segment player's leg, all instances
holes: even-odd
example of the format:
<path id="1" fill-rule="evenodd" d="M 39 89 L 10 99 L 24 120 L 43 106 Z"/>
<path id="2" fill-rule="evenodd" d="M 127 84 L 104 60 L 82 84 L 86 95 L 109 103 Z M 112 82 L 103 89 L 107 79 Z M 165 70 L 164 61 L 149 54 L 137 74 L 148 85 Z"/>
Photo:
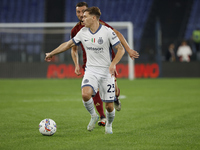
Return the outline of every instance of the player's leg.
<path id="1" fill-rule="evenodd" d="M 111 74 L 109 74 L 106 79 L 102 79 L 100 83 L 99 84 L 99 88 L 100 96 L 103 102 L 105 102 L 106 114 L 106 120 L 107 118 L 105 129 L 105 133 L 111 134 L 113 133 L 112 130 L 112 123 L 114 119 L 115 115 L 114 101 L 115 97 L 115 87 L 114 78 L 109 75 Z"/>
<path id="2" fill-rule="evenodd" d="M 92 89 L 90 86 L 84 86 L 82 89 L 82 93 L 83 103 L 88 112 L 92 115 L 90 116 L 94 116 L 96 113 L 94 107 L 94 105 L 92 97 L 93 90 Z"/>
<path id="3" fill-rule="evenodd" d="M 112 130 L 112 124 L 114 120 L 115 116 L 115 110 L 113 102 L 109 102 L 111 103 L 105 103 L 106 111 L 107 120 L 105 128 L 105 133 L 108 134 L 112 134 L 113 133 Z"/>
<path id="4" fill-rule="evenodd" d="M 115 79 L 115 97 L 116 95 L 115 99 L 114 104 L 116 110 L 119 111 L 121 110 L 121 103 L 119 99 L 120 91 L 120 89 L 118 87 L 116 77 Z"/>
<path id="5" fill-rule="evenodd" d="M 95 83 L 95 78 L 90 77 L 92 76 L 87 76 L 85 73 L 85 75 L 82 82 L 82 93 L 83 103 L 86 109 L 90 114 L 91 115 L 91 119 L 87 127 L 88 132 L 89 131 L 92 131 L 95 127 L 96 122 L 98 121 L 99 117 L 96 113 L 94 106 L 94 101 L 93 103 L 92 95 L 94 95 L 98 88 L 98 87 L 97 83 L 95 86 L 96 81 Z M 87 82 L 90 81 L 92 82 Z"/>
<path id="6" fill-rule="evenodd" d="M 100 119 L 102 120 L 98 121 L 98 125 L 101 126 L 103 126 L 104 127 L 106 122 L 106 118 L 104 113 L 103 104 L 103 103 L 100 97 L 99 92 L 99 90 L 93 98 L 94 104 L 100 116 Z"/>

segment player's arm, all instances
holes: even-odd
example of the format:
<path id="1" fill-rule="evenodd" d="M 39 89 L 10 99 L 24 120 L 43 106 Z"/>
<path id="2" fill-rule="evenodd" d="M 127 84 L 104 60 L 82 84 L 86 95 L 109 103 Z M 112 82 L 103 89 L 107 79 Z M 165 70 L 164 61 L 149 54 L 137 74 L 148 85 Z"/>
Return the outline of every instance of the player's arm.
<path id="1" fill-rule="evenodd" d="M 62 43 L 61 45 L 49 53 L 46 53 L 45 61 L 50 62 L 52 58 L 52 56 L 56 55 L 57 54 L 61 53 L 69 49 L 74 46 L 75 46 L 75 44 L 72 39 L 67 42 Z"/>
<path id="2" fill-rule="evenodd" d="M 114 59 L 113 60 L 110 65 L 109 70 L 111 75 L 114 76 L 114 74 L 116 71 L 116 64 L 120 61 L 123 56 L 125 52 L 125 51 L 121 43 L 120 43 L 116 45 L 115 48 L 117 51 L 117 52 Z"/>
<path id="3" fill-rule="evenodd" d="M 75 67 L 75 71 L 76 75 L 79 75 L 77 76 L 81 75 L 79 64 L 78 51 L 78 46 L 73 46 L 71 49 L 71 54 Z"/>
<path id="4" fill-rule="evenodd" d="M 112 30 L 117 34 L 117 35 L 120 41 L 128 53 L 129 55 L 132 59 L 137 58 L 139 57 L 139 53 L 137 51 L 133 50 L 129 47 L 129 45 L 124 37 L 120 32 L 115 29 Z"/>

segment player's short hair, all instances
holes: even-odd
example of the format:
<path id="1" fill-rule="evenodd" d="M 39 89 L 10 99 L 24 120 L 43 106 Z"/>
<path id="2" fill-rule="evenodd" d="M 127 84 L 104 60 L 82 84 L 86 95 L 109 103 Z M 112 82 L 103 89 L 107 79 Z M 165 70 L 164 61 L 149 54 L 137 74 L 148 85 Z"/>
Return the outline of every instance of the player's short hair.
<path id="1" fill-rule="evenodd" d="M 101 12 L 99 8 L 94 6 L 89 8 L 88 8 L 84 11 L 87 12 L 91 15 L 95 15 L 97 18 L 98 20 L 100 18 L 101 14 Z"/>
<path id="2" fill-rule="evenodd" d="M 76 4 L 76 7 L 81 7 L 86 6 L 88 9 L 88 4 L 85 2 L 80 2 Z"/>

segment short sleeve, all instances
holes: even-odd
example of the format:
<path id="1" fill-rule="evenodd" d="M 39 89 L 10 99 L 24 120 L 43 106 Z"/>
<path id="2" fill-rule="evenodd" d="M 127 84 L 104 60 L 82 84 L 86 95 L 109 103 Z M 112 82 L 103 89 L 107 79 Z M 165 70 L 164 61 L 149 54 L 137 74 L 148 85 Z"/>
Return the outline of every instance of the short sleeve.
<path id="1" fill-rule="evenodd" d="M 108 35 L 110 42 L 112 46 L 115 46 L 120 43 L 120 41 L 117 35 L 116 34 L 112 29 L 108 28 Z"/>
<path id="2" fill-rule="evenodd" d="M 79 45 L 81 42 L 81 29 L 72 39 L 75 45 Z"/>

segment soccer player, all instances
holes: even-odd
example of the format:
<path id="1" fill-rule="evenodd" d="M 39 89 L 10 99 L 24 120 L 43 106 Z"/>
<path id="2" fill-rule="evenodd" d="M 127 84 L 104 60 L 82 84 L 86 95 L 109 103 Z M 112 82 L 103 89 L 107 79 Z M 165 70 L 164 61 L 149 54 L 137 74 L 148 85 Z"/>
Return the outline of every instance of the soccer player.
<path id="1" fill-rule="evenodd" d="M 115 109 L 113 104 L 115 97 L 115 87 L 114 76 L 116 69 L 116 65 L 121 59 L 125 51 L 119 40 L 117 36 L 113 30 L 99 23 L 99 19 L 101 14 L 99 7 L 90 7 L 85 10 L 83 16 L 83 22 L 85 26 L 80 30 L 74 38 L 62 44 L 51 52 L 46 54 L 45 61 L 51 61 L 52 57 L 57 54 L 65 51 L 76 45 L 82 43 L 86 51 L 87 59 L 84 76 L 82 80 L 82 93 L 83 103 L 85 107 L 90 114 L 91 115 L 91 119 L 87 127 L 88 132 L 94 129 L 95 125 L 99 118 L 95 111 L 94 104 L 92 97 L 96 94 L 98 90 L 101 98 L 103 102 L 105 102 L 106 113 L 106 117 L 105 134 L 112 134 L 112 123 L 114 119 L 115 115 Z M 111 58 L 110 47 L 111 45 L 115 47 L 117 51 L 115 58 L 112 61 Z"/>
<path id="2" fill-rule="evenodd" d="M 73 38 L 80 30 L 80 29 L 84 27 L 83 20 L 82 22 L 84 10 L 85 11 L 88 7 L 88 4 L 85 2 L 78 2 L 76 6 L 76 15 L 79 20 L 79 21 L 75 27 L 71 30 L 71 37 Z M 122 44 L 125 48 L 129 54 L 131 58 L 138 58 L 138 56 L 139 56 L 137 52 L 133 50 L 131 50 L 128 44 L 122 34 L 103 21 L 101 20 L 99 20 L 100 24 L 104 25 L 114 30 L 115 34 L 116 33 L 120 40 Z M 93 96 L 94 103 L 99 114 L 101 119 L 98 123 L 101 126 L 105 126 L 105 120 L 106 122 L 105 115 L 103 109 L 103 103 L 100 98 L 99 93 L 98 91 L 94 98 Z M 79 66 L 78 55 L 78 48 L 77 46 L 73 46 L 71 52 L 72 58 L 74 62 L 75 66 L 75 72 L 78 76 L 79 75 L 81 74 Z M 114 102 L 116 111 L 120 111 L 121 109 L 121 103 L 119 99 L 118 98 L 120 94 L 120 91 L 117 84 L 116 78 L 115 79 L 115 91 L 116 97 Z M 83 52 L 83 63 L 84 63 L 82 67 L 85 71 L 85 66 L 87 59 L 85 50 L 82 44 L 81 43 L 81 47 Z M 112 59 L 114 59 L 115 55 L 114 51 L 112 49 Z M 116 73 L 115 72 L 115 77 L 116 77 Z"/>

